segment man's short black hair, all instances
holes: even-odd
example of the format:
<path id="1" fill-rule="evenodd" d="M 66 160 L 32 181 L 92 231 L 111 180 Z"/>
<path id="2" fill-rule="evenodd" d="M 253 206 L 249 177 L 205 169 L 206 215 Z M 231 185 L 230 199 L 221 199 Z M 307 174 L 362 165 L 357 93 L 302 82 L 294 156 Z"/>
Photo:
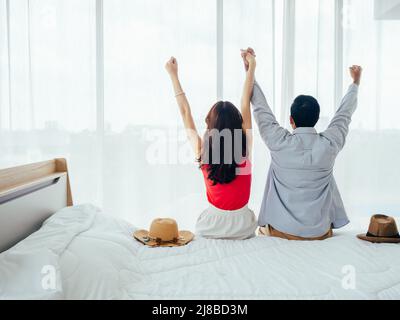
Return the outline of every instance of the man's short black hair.
<path id="1" fill-rule="evenodd" d="M 313 96 L 299 95 L 294 101 L 291 107 L 291 116 L 295 123 L 296 127 L 314 127 L 319 120 L 320 112 L 320 106 L 317 100 Z"/>

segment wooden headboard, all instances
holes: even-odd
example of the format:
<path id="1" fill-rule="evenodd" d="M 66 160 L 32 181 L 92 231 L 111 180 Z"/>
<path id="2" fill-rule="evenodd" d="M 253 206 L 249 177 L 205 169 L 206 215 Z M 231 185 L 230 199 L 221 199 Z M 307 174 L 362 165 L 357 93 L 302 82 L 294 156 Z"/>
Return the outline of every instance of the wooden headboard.
<path id="1" fill-rule="evenodd" d="M 66 160 L 62 158 L 52 160 L 9 168 L 0 170 L 0 252 L 5 251 L 40 228 L 43 222 L 54 213 L 64 207 L 73 205 L 72 197 Z"/>

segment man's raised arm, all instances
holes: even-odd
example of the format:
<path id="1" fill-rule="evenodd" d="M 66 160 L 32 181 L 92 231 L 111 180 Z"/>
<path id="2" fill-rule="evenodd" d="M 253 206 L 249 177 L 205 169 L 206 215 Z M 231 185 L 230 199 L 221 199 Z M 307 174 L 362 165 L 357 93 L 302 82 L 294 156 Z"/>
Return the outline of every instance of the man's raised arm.
<path id="1" fill-rule="evenodd" d="M 352 66 L 350 69 L 350 73 L 353 80 L 353 84 L 351 84 L 346 94 L 342 100 L 339 108 L 336 112 L 334 117 L 330 123 L 327 129 L 321 134 L 330 140 L 334 145 L 338 153 L 344 146 L 349 129 L 349 126 L 351 122 L 351 118 L 357 107 L 358 97 L 358 90 L 360 83 L 362 72 L 362 68 L 359 66 Z"/>
<path id="2" fill-rule="evenodd" d="M 281 127 L 277 121 L 257 81 L 255 81 L 253 89 L 253 93 L 251 101 L 253 107 L 254 117 L 259 129 L 262 138 L 265 143 L 269 149 L 273 150 L 278 149 L 280 145 L 284 142 L 285 137 L 290 134 L 289 131 Z"/>

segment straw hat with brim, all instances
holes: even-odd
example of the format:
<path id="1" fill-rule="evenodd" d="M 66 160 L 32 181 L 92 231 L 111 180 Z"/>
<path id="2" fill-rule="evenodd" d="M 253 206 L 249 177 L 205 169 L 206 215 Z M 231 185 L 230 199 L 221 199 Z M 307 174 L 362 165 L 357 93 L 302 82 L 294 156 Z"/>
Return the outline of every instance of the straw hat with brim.
<path id="1" fill-rule="evenodd" d="M 151 224 L 149 231 L 145 230 L 139 230 L 133 233 L 134 238 L 143 244 L 152 247 L 173 247 L 182 246 L 188 244 L 194 238 L 194 234 L 189 231 L 179 231 L 177 223 L 175 220 L 167 218 L 159 218 L 154 220 Z"/>
<path id="2" fill-rule="evenodd" d="M 361 234 L 357 236 L 359 239 L 371 242 L 378 243 L 400 243 L 400 236 L 397 227 L 396 223 L 393 217 L 391 217 L 384 215 L 372 215 L 367 235 L 365 234 Z"/>

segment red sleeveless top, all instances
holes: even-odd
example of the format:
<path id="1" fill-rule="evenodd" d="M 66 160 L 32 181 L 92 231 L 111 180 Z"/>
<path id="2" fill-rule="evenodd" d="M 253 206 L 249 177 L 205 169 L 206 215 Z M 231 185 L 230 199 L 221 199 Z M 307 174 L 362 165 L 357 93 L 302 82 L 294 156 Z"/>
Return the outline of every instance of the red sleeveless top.
<path id="1" fill-rule="evenodd" d="M 251 181 L 251 163 L 249 160 L 245 160 L 237 169 L 239 171 L 235 179 L 231 182 L 227 184 L 219 184 L 213 185 L 213 181 L 208 179 L 208 173 L 207 169 L 209 165 L 203 165 L 201 168 L 204 178 L 206 187 L 207 197 L 210 204 L 220 209 L 231 211 L 240 209 L 247 205 L 250 197 Z"/>

